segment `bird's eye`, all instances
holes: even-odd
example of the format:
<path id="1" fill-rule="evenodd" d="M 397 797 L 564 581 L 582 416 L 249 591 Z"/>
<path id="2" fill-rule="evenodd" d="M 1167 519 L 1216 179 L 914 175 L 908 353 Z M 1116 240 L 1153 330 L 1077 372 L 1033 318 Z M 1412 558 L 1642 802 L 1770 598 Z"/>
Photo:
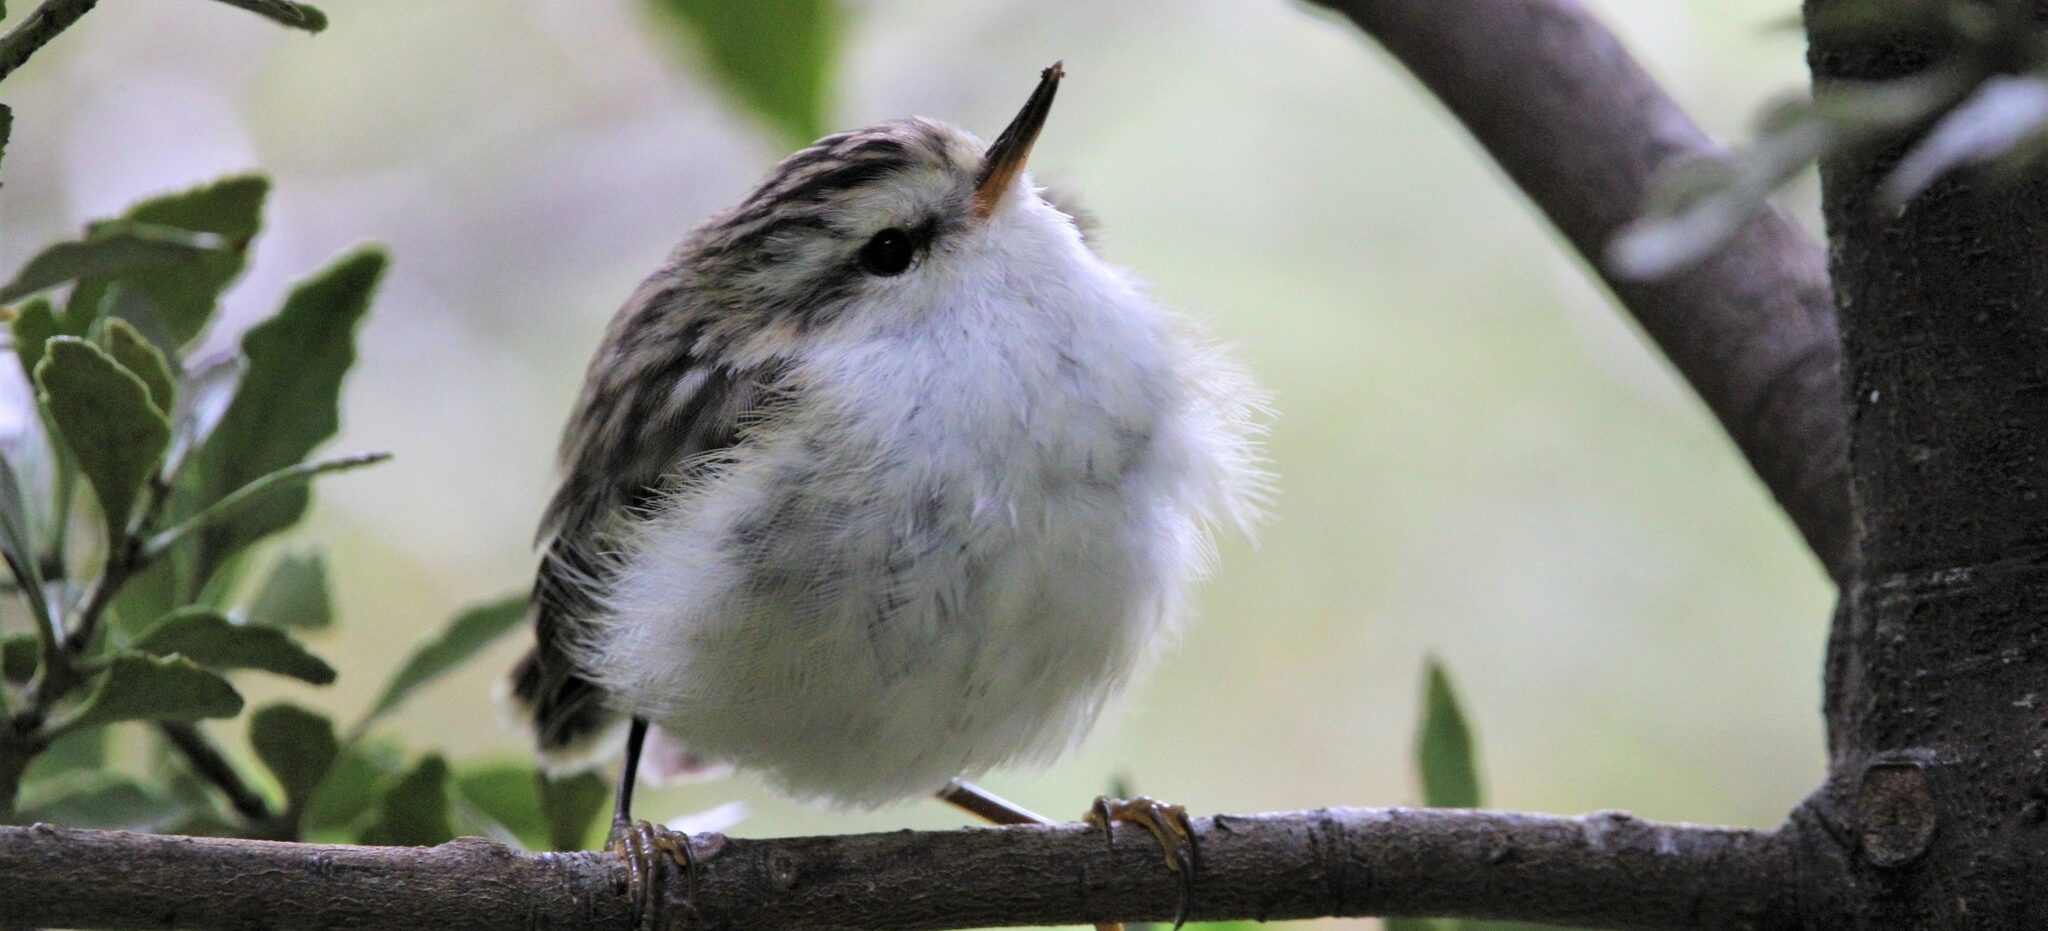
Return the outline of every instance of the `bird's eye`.
<path id="1" fill-rule="evenodd" d="M 872 274 L 886 277 L 900 274 L 909 268 L 915 257 L 915 244 L 909 234 L 899 228 L 888 228 L 877 233 L 863 246 L 859 254 L 859 261 L 863 269 Z"/>

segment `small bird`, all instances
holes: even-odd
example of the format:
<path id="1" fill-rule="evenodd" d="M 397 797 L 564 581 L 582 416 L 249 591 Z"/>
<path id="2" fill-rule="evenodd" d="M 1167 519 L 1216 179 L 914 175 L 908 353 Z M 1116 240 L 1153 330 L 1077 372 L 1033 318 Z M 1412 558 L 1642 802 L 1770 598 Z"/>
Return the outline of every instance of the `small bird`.
<path id="1" fill-rule="evenodd" d="M 745 200 L 695 230 L 617 312 L 591 365 L 561 446 L 564 477 L 542 520 L 543 558 L 532 594 L 537 644 L 514 670 L 510 688 L 549 766 L 583 768 L 625 746 L 613 846 L 633 846 L 629 798 L 650 723 L 698 759 L 750 769 L 797 797 L 865 807 L 924 793 L 1007 762 L 1046 761 L 1078 741 L 1109 699 L 1173 639 L 1194 582 L 1212 562 L 1212 531 L 1255 524 L 1266 481 L 1258 439 L 1265 395 L 1228 356 L 1092 249 L 1073 219 L 1045 199 L 1023 171 L 1065 71 L 1054 63 L 1010 126 L 986 147 L 964 130 L 915 116 L 827 136 L 784 159 Z M 639 823 L 638 850 L 689 851 Z M 1103 818 L 1162 817 L 1110 807 Z"/>

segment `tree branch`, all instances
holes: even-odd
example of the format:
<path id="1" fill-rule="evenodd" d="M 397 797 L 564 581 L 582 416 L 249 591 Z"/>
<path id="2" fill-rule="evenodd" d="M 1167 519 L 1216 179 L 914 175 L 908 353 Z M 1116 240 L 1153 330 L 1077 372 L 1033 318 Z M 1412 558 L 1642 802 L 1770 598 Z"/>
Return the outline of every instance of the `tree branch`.
<path id="1" fill-rule="evenodd" d="M 1696 267 L 1658 281 L 1633 281 L 1611 274 L 1602 260 L 1609 238 L 1638 214 L 1652 177 L 1670 163 L 1724 154 L 1576 0 L 1312 0 L 1341 14 L 1380 42 L 1447 106 L 1595 270 L 1712 410 L 1835 580 L 1845 579 L 1852 552 L 1847 483 L 1847 432 L 1834 313 L 1823 249 L 1776 209 L 1756 219 L 1719 252 Z"/>
<path id="2" fill-rule="evenodd" d="M 1376 915 L 1450 915 L 1636 929 L 1789 929 L 1795 926 L 1792 861 L 1775 834 L 1646 822 L 1615 812 L 1572 818 L 1468 810 L 1326 809 L 1306 812 L 1194 819 L 1199 861 L 1191 917 L 1204 920 Z M 35 827 L 0 828 L 0 897 L 10 926 L 134 928 L 377 928 L 395 931 L 624 928 L 629 919 L 624 867 L 609 853 L 525 855 L 474 837 L 431 848 L 348 847 Z M 1058 825 L 757 840 L 700 835 L 692 843 L 700 865 L 693 882 L 668 881 L 671 927 L 787 929 L 931 929 L 1169 919 L 1177 890 L 1149 834 L 1123 825 L 1111 846 L 1096 827 Z"/>
<path id="3" fill-rule="evenodd" d="M 0 81 L 4 79 L 24 63 L 38 50 L 92 9 L 98 0 L 47 0 L 34 10 L 0 40 Z"/>

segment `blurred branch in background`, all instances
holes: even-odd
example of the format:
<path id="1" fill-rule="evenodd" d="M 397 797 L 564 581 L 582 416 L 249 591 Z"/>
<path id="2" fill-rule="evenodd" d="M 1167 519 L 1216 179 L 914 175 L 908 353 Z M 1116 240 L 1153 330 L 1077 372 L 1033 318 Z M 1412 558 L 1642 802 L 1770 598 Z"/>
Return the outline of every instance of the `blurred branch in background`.
<path id="1" fill-rule="evenodd" d="M 1605 262 L 1610 240 L 1639 215 L 1658 173 L 1666 167 L 1723 153 L 1602 26 L 1574 0 L 1312 0 L 1341 14 L 1380 42 L 1447 106 L 1588 262 L 1709 407 L 1779 502 L 1831 576 L 1843 579 L 1852 556 L 1846 471 L 1847 442 L 1837 336 L 1824 250 L 1781 212 L 1765 208 L 1714 254 L 1668 277 L 1648 281 L 1619 274 Z"/>
<path id="2" fill-rule="evenodd" d="M 95 7 L 99 0 L 46 0 L 0 39 L 0 81 L 28 60 L 33 54 Z M 4 13 L 4 4 L 0 4 L 0 13 Z"/>
<path id="3" fill-rule="evenodd" d="M 37 51 L 95 7 L 99 0 L 46 0 L 0 39 L 0 81 L 4 79 L 23 64 Z M 317 8 L 291 0 L 217 0 L 223 3 L 256 13 L 286 26 L 317 33 L 326 27 L 326 18 Z M 5 2 L 0 0 L 0 16 L 5 16 Z"/>
<path id="4" fill-rule="evenodd" d="M 1613 812 L 1571 818 L 1464 810 L 1324 809 L 1303 812 L 1194 819 L 1199 861 L 1191 917 L 1203 920 L 1430 914 L 1567 923 L 1603 928 L 1784 929 L 1795 927 L 1792 866 L 1786 849 L 1768 833 L 1646 822 Z M 32 826 L 0 829 L 0 895 L 11 923 L 27 926 L 120 928 L 375 927 L 391 931 L 526 928 L 589 929 L 626 927 L 625 869 L 608 853 L 525 855 L 489 840 L 465 839 L 432 847 L 356 847 L 141 835 Z M 932 929 L 1170 919 L 1178 888 L 1143 829 L 1125 825 L 1112 845 L 1094 826 L 1067 825 L 748 840 L 705 834 L 692 839 L 698 865 L 691 882 L 668 881 L 668 911 L 702 927 Z"/>

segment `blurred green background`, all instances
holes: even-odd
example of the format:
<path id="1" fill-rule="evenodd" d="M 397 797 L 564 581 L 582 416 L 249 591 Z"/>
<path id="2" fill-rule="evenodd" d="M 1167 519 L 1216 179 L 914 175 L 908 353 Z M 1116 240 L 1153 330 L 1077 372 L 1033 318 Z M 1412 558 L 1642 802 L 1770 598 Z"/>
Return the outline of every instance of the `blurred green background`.
<path id="1" fill-rule="evenodd" d="M 1184 642 L 1077 750 L 1046 771 L 996 773 L 989 786 L 1043 812 L 1076 816 L 1115 776 L 1204 812 L 1409 803 L 1419 798 L 1409 761 L 1426 652 L 1446 662 L 1477 733 L 1491 804 L 1555 812 L 1623 807 L 1659 819 L 1774 825 L 1822 774 L 1819 662 L 1831 587 L 1715 425 L 1500 173 L 1400 69 L 1352 28 L 1283 0 L 912 0 L 846 4 L 846 38 L 825 97 L 831 127 L 920 112 L 993 136 L 1055 57 L 1071 74 L 1032 164 L 1040 181 L 1073 190 L 1102 221 L 1102 249 L 1232 343 L 1279 399 L 1270 452 L 1280 478 L 1276 517 L 1256 545 L 1231 544 Z M 287 279 L 363 238 L 389 242 L 396 262 L 368 325 L 335 450 L 392 449 L 396 463 L 322 484 L 306 538 L 329 545 L 342 622 L 319 647 L 344 674 L 324 691 L 251 679 L 252 703 L 284 693 L 315 707 L 360 709 L 407 649 L 463 604 L 524 586 L 533 561 L 528 540 L 552 482 L 552 446 L 588 356 L 616 305 L 690 227 L 740 196 L 788 145 L 721 91 L 665 22 L 629 0 L 349 0 L 317 38 L 200 2 L 105 4 L 7 84 L 16 119 L 0 207 L 0 268 L 143 196 L 252 167 L 276 177 L 267 231 L 216 340 L 269 311 Z M 1593 0 L 1590 4 L 1713 133 L 1738 139 L 1758 102 L 1804 83 L 1793 0 Z M 650 793 L 642 812 L 666 818 L 742 798 L 751 812 L 735 832 L 768 835 L 961 824 L 963 817 L 930 801 L 853 814 L 787 802 L 747 776 Z M 519 645 L 508 641 L 400 715 L 411 743 L 467 758 L 520 753 L 487 696 Z"/>

